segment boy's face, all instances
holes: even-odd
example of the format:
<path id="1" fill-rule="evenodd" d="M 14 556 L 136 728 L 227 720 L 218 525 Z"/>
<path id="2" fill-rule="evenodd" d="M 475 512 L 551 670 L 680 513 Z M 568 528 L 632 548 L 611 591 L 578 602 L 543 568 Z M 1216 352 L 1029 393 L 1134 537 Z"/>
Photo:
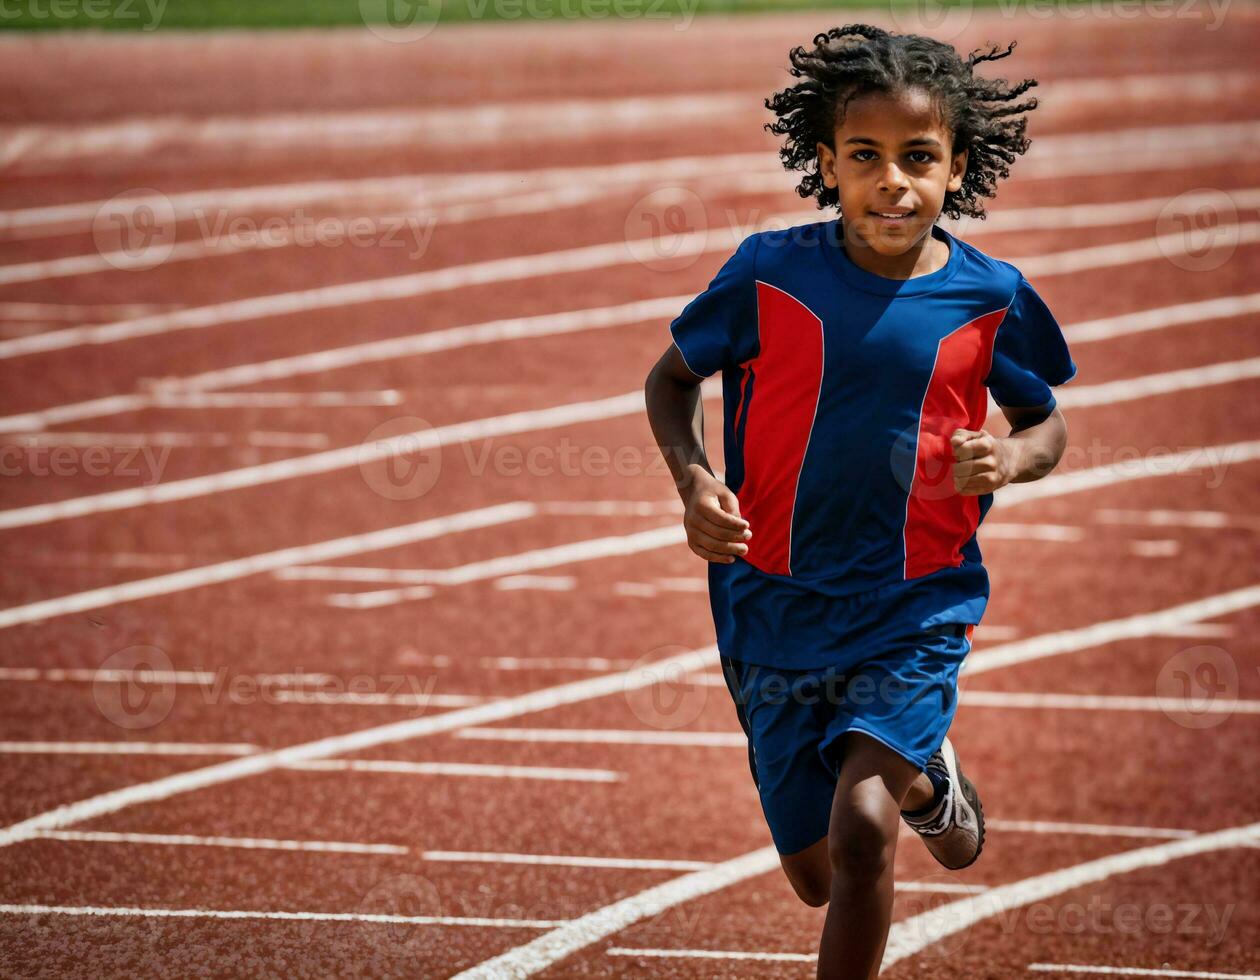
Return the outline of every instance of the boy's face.
<path id="1" fill-rule="evenodd" d="M 947 191 L 960 190 L 967 160 L 966 151 L 952 154 L 952 137 L 929 95 L 919 88 L 891 94 L 869 93 L 849 102 L 843 122 L 835 129 L 834 150 L 821 142 L 816 145 L 825 186 L 838 189 L 846 234 L 885 256 L 901 255 L 927 235 L 941 211 Z"/>

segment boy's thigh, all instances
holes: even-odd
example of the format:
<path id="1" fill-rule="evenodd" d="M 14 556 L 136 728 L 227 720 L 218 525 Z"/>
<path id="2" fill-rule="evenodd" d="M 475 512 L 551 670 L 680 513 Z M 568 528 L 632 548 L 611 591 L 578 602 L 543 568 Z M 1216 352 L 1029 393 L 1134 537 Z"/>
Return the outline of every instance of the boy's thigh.
<path id="1" fill-rule="evenodd" d="M 799 853 L 827 836 L 837 780 L 835 772 L 826 766 L 819 751 L 831 722 L 831 710 L 811 693 L 810 679 L 805 673 L 736 662 L 723 658 L 723 671 L 740 720 L 750 743 L 750 768 L 759 793 L 764 814 L 777 850 L 783 855 Z"/>

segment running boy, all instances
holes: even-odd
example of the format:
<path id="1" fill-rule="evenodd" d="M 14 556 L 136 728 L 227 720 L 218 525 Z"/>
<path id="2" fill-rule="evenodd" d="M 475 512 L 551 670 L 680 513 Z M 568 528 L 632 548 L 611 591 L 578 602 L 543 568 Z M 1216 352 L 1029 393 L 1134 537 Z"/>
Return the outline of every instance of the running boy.
<path id="1" fill-rule="evenodd" d="M 961 58 L 953 48 L 928 38 L 855 25 L 830 30 L 789 54 L 796 83 L 768 100 L 785 167 L 805 172 L 797 193 L 840 209 L 838 219 L 748 236 L 704 291 L 671 324 L 673 342 L 646 379 L 650 425 L 683 497 L 688 545 L 709 564 L 710 597 L 723 669 L 749 744 L 752 774 L 783 868 L 798 896 L 811 906 L 829 905 L 819 952 L 819 977 L 865 980 L 877 974 L 889 928 L 898 822 L 904 818 L 946 868 L 964 868 L 978 857 L 985 836 L 980 801 L 945 737 L 955 711 L 957 676 L 990 593 L 975 534 L 997 488 L 1045 476 L 1062 456 L 1067 430 L 1050 388 L 1072 379 L 1076 370 L 1055 319 L 1019 270 L 966 244 L 935 224 L 940 215 L 984 217 L 982 202 L 1024 150 L 1029 80 L 1014 85 L 974 75 L 975 66 L 1007 57 L 1014 45 Z M 715 478 L 705 454 L 698 384 L 723 372 L 725 480 Z M 988 389 L 1012 428 L 1005 437 L 984 430 Z"/>

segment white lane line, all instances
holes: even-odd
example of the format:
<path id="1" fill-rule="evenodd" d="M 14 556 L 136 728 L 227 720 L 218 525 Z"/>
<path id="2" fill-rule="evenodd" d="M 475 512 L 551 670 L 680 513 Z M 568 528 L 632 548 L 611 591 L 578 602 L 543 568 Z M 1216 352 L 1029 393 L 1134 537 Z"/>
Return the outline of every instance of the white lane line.
<path id="1" fill-rule="evenodd" d="M 289 580 L 371 583 L 459 585 L 537 569 L 622 555 L 628 555 L 669 545 L 686 539 L 681 525 L 673 523 L 665 526 L 627 534 L 587 539 L 473 562 L 448 568 L 424 569 L 401 569 L 346 566 L 295 566 L 277 570 L 274 577 Z"/>
<path id="2" fill-rule="evenodd" d="M 471 527 L 479 527 L 534 516 L 537 507 L 526 503 L 506 504 L 396 528 L 277 551 L 0 610 L 0 628 L 221 582 L 269 571 L 378 550 Z M 1192 472 L 1208 466 L 1218 468 L 1260 458 L 1260 441 L 1209 447 L 1097 467 L 1002 489 L 1008 504 L 1102 487 L 1130 480 Z M 417 452 L 441 430 L 432 429 L 360 446 L 207 477 L 134 490 L 77 499 L 56 504 L 0 511 L 0 527 L 25 525 L 34 511 L 52 520 L 48 507 L 61 509 L 98 505 L 109 497 L 119 509 L 137 493 L 169 500 L 219 490 L 230 476 L 257 475 L 257 470 L 280 466 L 288 472 L 298 464 L 357 449 L 356 463 L 366 455 L 384 458 L 383 450 Z M 440 579 L 441 584 L 460 584 L 493 569 L 495 575 L 541 567 L 563 555 L 564 560 L 580 560 L 589 545 L 605 556 L 634 553 L 648 547 L 654 538 L 660 548 L 677 542 L 682 527 L 673 525 L 618 539 L 610 538 L 564 545 L 538 553 L 491 559 L 451 570 Z M 641 392 L 619 397 L 632 402 L 635 411 L 641 410 Z M 375 600 L 385 605 L 398 600 L 396 595 L 377 595 Z M 547 411 L 520 413 L 534 422 Z M 467 434 L 476 424 L 449 426 Z M 14 523 L 17 515 L 26 515 L 27 521 Z M 1163 627 L 1181 625 L 1176 620 L 1163 623 Z M 504 417 L 492 421 L 501 425 Z"/>
<path id="3" fill-rule="evenodd" d="M 1145 968 L 1037 963 L 1028 965 L 1028 970 L 1034 972 L 1066 973 L 1085 974 L 1100 976 L 1133 976 L 1175 978 L 1195 978 L 1195 980 L 1260 980 L 1260 974 L 1248 974 Z"/>
<path id="4" fill-rule="evenodd" d="M 507 928 L 552 929 L 565 924 L 563 920 L 556 920 L 439 916 L 414 916 L 360 913 L 304 912 L 249 910 L 173 909 L 135 907 L 63 906 L 28 904 L 2 904 L 0 914 L 29 916 L 52 915 L 160 918 L 200 918 L 234 920 L 261 920 L 363 922 L 386 924 L 453 926 Z"/>
<path id="5" fill-rule="evenodd" d="M 218 393 L 194 391 L 168 391 L 156 386 L 153 392 L 146 403 L 154 408 L 169 409 L 285 408 L 290 407 L 371 407 L 400 405 L 404 400 L 403 392 L 391 389 L 372 391 L 252 392 L 226 392 Z"/>
<path id="6" fill-rule="evenodd" d="M 562 781 L 597 782 L 605 783 L 623 781 L 625 773 L 607 770 L 586 768 L 545 767 L 447 762 L 414 762 L 401 760 L 321 759 L 293 764 L 284 768 L 314 771 L 343 771 L 409 775 L 450 775 L 476 777 Z"/>
<path id="7" fill-rule="evenodd" d="M 515 671 L 553 670 L 602 672 L 612 670 L 627 669 L 634 666 L 635 660 L 622 658 L 588 657 L 537 657 L 487 656 L 476 658 L 477 665 L 492 670 Z M 405 648 L 400 652 L 399 663 L 411 666 L 429 666 L 446 667 L 457 663 L 464 664 L 469 662 L 466 658 L 442 654 L 423 654 L 413 648 Z"/>
<path id="8" fill-rule="evenodd" d="M 1162 539 L 1158 540 L 1135 540 L 1127 543 L 1127 550 L 1135 556 L 1147 558 L 1162 558 L 1173 557 L 1180 553 L 1181 547 L 1180 542 L 1174 539 Z"/>
<path id="9" fill-rule="evenodd" d="M 1229 361 L 1086 386 L 1066 387 L 1056 398 L 1060 406 L 1076 408 L 1119 403 L 1153 396 L 1223 384 L 1231 384 L 1260 377 L 1260 357 Z"/>
<path id="10" fill-rule="evenodd" d="M 141 316 L 177 309 L 177 304 L 58 304 L 23 302 L 0 302 L 0 318 L 12 320 L 32 320 L 41 322 L 58 320 L 80 322 L 100 317 L 116 317 Z M 0 212 L 0 227 L 3 227 L 3 212 Z"/>
<path id="11" fill-rule="evenodd" d="M 332 691 L 318 690 L 272 690 L 267 693 L 266 699 L 274 703 L 313 706 L 343 705 L 366 706 L 462 707 L 486 702 L 493 699 L 478 695 L 444 693 L 396 694 L 379 692 Z"/>
<path id="12" fill-rule="evenodd" d="M 742 732 L 682 732 L 638 730 L 591 729 L 503 728 L 491 727 L 487 728 L 467 727 L 455 731 L 456 738 L 467 739 L 562 743 L 585 743 L 724 747 L 746 748 L 747 740 Z"/>
<path id="13" fill-rule="evenodd" d="M 423 332 L 225 368 L 153 383 L 144 392 L 108 396 L 0 418 L 0 431 L 37 428 L 155 407 L 180 406 L 178 399 L 213 389 L 246 386 L 384 361 L 470 346 L 614 327 L 673 317 L 693 297 L 684 294 L 615 305 L 493 321 Z M 1260 313 L 1260 292 L 1158 308 L 1064 327 L 1065 334 L 1074 345 L 1123 335 L 1216 319 L 1229 319 Z"/>
<path id="14" fill-rule="evenodd" d="M 774 847 L 766 847 L 658 885 L 570 921 L 526 944 L 515 948 L 456 975 L 452 980 L 514 980 L 532 975 L 575 952 L 622 930 L 640 920 L 675 906 L 721 889 L 752 876 L 779 869 L 779 859 Z"/>
<path id="15" fill-rule="evenodd" d="M 1061 474 L 1052 474 L 1036 482 L 1007 485 L 994 498 L 995 505 L 1012 506 L 1040 499 L 1087 491 L 1134 480 L 1185 474 L 1211 468 L 1222 478 L 1227 468 L 1260 459 L 1260 439 L 1175 452 L 1161 453 Z"/>
<path id="16" fill-rule="evenodd" d="M 161 334 L 354 305 L 412 298 L 437 292 L 629 265 L 660 245 L 656 237 L 632 240 L 622 239 L 592 245 L 481 261 L 412 273 L 264 295 L 111 323 L 54 330 L 0 341 L 0 360 L 86 345 L 100 345 Z M 1179 232 L 1019 259 L 1021 270 L 1030 277 L 1046 277 L 1141 263 L 1184 254 L 1190 249 L 1232 248 L 1260 241 L 1260 222 L 1238 222 L 1228 235 L 1215 236 L 1209 243 L 1194 242 Z M 717 226 L 673 236 L 670 241 L 671 255 L 680 258 L 734 250 L 742 236 L 739 228 Z M 769 222 L 800 215 L 775 215 Z"/>
<path id="17" fill-rule="evenodd" d="M 145 844 L 177 846 L 195 846 L 306 852 L 387 855 L 401 855 L 409 853 L 409 848 L 400 845 L 329 841 L 272 839 L 214 836 L 179 835 L 90 831 L 50 831 L 39 833 L 37 838 L 71 842 Z"/>
<path id="18" fill-rule="evenodd" d="M 396 547 L 460 531 L 493 526 L 531 517 L 537 512 L 533 504 L 518 502 L 477 509 L 372 532 L 347 536 L 307 545 L 297 546 L 96 589 L 0 610 L 0 628 L 39 621 L 52 617 L 90 610 L 234 580 L 279 569 L 288 565 L 339 558 Z"/>
<path id="19" fill-rule="evenodd" d="M 643 392 L 637 391 L 613 397 L 525 411 L 403 433 L 393 437 L 161 484 L 70 499 L 56 503 L 0 510 L 0 529 L 8 529 L 85 515 L 188 499 L 360 466 L 403 455 L 478 440 L 627 416 L 643 412 Z"/>
<path id="20" fill-rule="evenodd" d="M 606 164 L 499 171 L 435 173 L 205 189 L 172 193 L 161 197 L 136 195 L 134 203 L 186 221 L 208 211 L 292 208 L 302 205 L 411 201 L 428 204 L 444 200 L 500 198 L 539 190 L 610 184 L 674 182 L 716 174 L 757 176 L 767 181 L 777 177 L 781 183 L 767 185 L 767 189 L 781 189 L 784 174 L 762 151 L 728 154 L 707 154 Z M 1182 147 L 1181 161 L 1197 163 L 1254 149 L 1256 124 L 1252 121 L 1167 127 L 1118 129 L 1111 132 L 1118 143 L 1111 169 L 1167 169 L 1169 159 L 1163 150 L 1170 140 Z M 11 240 L 86 230 L 109 201 L 100 199 L 0 211 L 0 235 Z M 1098 163 L 1082 144 L 1084 134 L 1064 133 L 1039 137 L 1015 177 L 1016 181 L 1038 176 L 1042 163 L 1055 163 L 1054 177 L 1097 172 Z M 1142 76 L 1151 91 L 1157 91 L 1168 80 L 1190 76 Z M 1039 90 L 1044 101 L 1054 88 L 1053 82 Z M 1143 209 L 1133 220 L 1142 220 L 1150 214 Z M 1041 111 L 1054 111 L 1047 102 Z M 1031 227 L 1044 227 L 1032 218 Z"/>
<path id="21" fill-rule="evenodd" d="M 712 867 L 714 862 L 679 860 L 603 857 L 597 856 L 502 853 L 430 850 L 422 852 L 422 858 L 427 861 L 534 865 L 635 870 L 663 870 L 694 871 Z"/>
<path id="22" fill-rule="evenodd" d="M 1037 540 L 1055 542 L 1073 542 L 1081 540 L 1085 537 L 1084 528 L 1074 526 L 1047 524 L 1025 524 L 997 521 L 981 523 L 980 530 L 981 537 L 1016 540 Z"/>
<path id="23" fill-rule="evenodd" d="M 1124 852 L 992 888 L 892 924 L 881 971 L 921 952 L 940 940 L 994 916 L 1135 870 L 1161 866 L 1175 860 L 1253 844 L 1260 840 L 1260 824 L 1251 824 Z M 747 853 L 706 872 L 696 872 L 632 896 L 570 922 L 546 934 L 457 975 L 456 980 L 522 980 L 642 918 L 778 868 L 778 859 L 772 847 Z M 790 957 L 793 962 L 813 961 L 814 955 L 752 952 L 750 958 Z M 714 951 L 718 958 L 749 956 L 742 951 Z M 698 878 L 718 869 L 726 871 L 718 882 Z M 625 955 L 641 955 L 640 951 L 629 949 Z"/>
<path id="24" fill-rule="evenodd" d="M 1190 702 L 1156 697 L 991 691 L 966 690 L 960 693 L 960 702 L 969 707 L 1051 709 L 1114 711 L 1165 712 L 1174 710 L 1191 711 L 1195 714 L 1260 714 L 1260 700 L 1247 700 L 1223 698 Z"/>
<path id="25" fill-rule="evenodd" d="M 191 743 L 169 742 L 95 742 L 5 741 L 0 743 L 0 754 L 69 754 L 186 756 L 193 755 L 221 755 L 242 756 L 262 751 L 258 746 L 247 743 Z"/>
<path id="26" fill-rule="evenodd" d="M 1072 344 L 1099 342 L 1134 334 L 1220 319 L 1231 319 L 1260 313 L 1260 292 L 1189 302 L 1075 323 L 1064 327 L 1065 338 Z"/>
<path id="27" fill-rule="evenodd" d="M 481 144 L 501 141 L 526 129 L 534 140 L 581 137 L 707 124 L 741 113 L 748 116 L 761 108 L 761 95 L 734 93 L 690 93 L 678 95 L 499 102 L 456 107 L 261 114 L 248 116 L 213 116 L 197 119 L 177 115 L 127 118 L 85 126 L 59 123 L 31 123 L 0 127 L 0 164 L 48 173 L 53 164 L 104 156 L 122 158 L 160 153 L 175 147 L 209 147 L 219 151 L 324 148 L 360 148 L 371 146 Z"/>
<path id="28" fill-rule="evenodd" d="M 1101 508 L 1094 511 L 1094 518 L 1097 523 L 1162 527 L 1180 527 L 1210 529 L 1233 527 L 1260 529 L 1260 517 L 1216 511 L 1159 509 L 1135 510 Z"/>
<path id="29" fill-rule="evenodd" d="M 1260 839 L 1260 822 L 1123 852 L 992 888 L 983 894 L 959 900 L 894 923 L 890 931 L 882 969 L 915 955 L 942 939 L 969 928 L 973 924 L 1032 903 L 1050 899 L 1069 891 L 1136 870 L 1159 867 L 1176 860 L 1204 855 L 1253 843 Z"/>
<path id="30" fill-rule="evenodd" d="M 1022 663 L 1126 640 L 1148 637 L 1167 629 L 1224 616 L 1260 605 L 1260 585 L 1253 585 L 1170 607 L 1156 612 L 1142 613 L 1078 628 L 1045 634 L 970 653 L 962 665 L 965 677 Z"/>
<path id="31" fill-rule="evenodd" d="M 1044 834 L 1063 834 L 1091 836 L 1184 839 L 1196 836 L 1197 832 L 1185 829 L 1163 828 L 1129 825 L 1109 825 L 1071 822 L 1039 821 L 1026 821 L 995 818 L 986 821 L 986 826 L 1006 832 Z"/>
<path id="32" fill-rule="evenodd" d="M 606 955 L 619 956 L 661 958 L 676 958 L 776 962 L 815 962 L 818 954 L 784 952 L 780 953 L 751 951 L 688 949 L 637 948 L 627 947 L 611 947 L 606 950 Z"/>
<path id="33" fill-rule="evenodd" d="M 354 610 L 376 609 L 429 598 L 435 595 L 437 590 L 429 586 L 415 586 L 407 588 L 384 590 L 356 593 L 339 593 L 326 596 L 323 600 L 324 604 L 338 608 Z"/>
<path id="34" fill-rule="evenodd" d="M 317 450 L 328 448 L 329 442 L 328 435 L 320 433 L 251 431 L 235 432 L 149 432 L 145 433 L 52 431 L 48 432 L 21 432 L 2 436 L 3 444 L 21 447 L 101 447 L 115 450 L 138 449 L 149 447 L 198 448 L 240 448 L 245 447 Z"/>
<path id="35" fill-rule="evenodd" d="M 658 680 L 657 670 L 689 672 L 706 668 L 717 659 L 716 647 L 712 646 L 667 657 L 653 663 L 654 670 L 634 669 L 554 686 L 480 705 L 418 718 L 412 718 L 340 735 L 331 736 L 273 751 L 260 753 L 112 791 L 49 810 L 0 830 L 0 847 L 16 844 L 42 831 L 60 829 L 133 806 L 168 799 L 176 795 L 223 784 L 300 763 L 340 755 L 377 746 L 468 728 L 650 686 Z"/>
<path id="36" fill-rule="evenodd" d="M 577 582 L 576 577 L 568 575 L 547 576 L 520 574 L 507 576 L 493 581 L 493 587 L 500 591 L 536 590 L 547 591 L 572 591 L 576 588 Z"/>

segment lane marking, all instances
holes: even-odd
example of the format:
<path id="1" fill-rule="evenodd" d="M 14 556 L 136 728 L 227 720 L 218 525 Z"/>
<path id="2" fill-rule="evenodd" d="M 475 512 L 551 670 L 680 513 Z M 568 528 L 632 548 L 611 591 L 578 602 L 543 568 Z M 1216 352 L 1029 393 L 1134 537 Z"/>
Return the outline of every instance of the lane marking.
<path id="1" fill-rule="evenodd" d="M 88 754 L 111 755 L 162 755 L 177 756 L 200 755 L 221 755 L 242 756 L 261 751 L 258 746 L 247 743 L 118 742 L 95 742 L 5 741 L 0 743 L 0 754 Z"/>
<path id="2" fill-rule="evenodd" d="M 293 564 L 341 558 L 427 540 L 460 531 L 494 526 L 535 516 L 536 509 L 531 503 L 517 502 L 476 509 L 376 531 L 346 536 L 312 544 L 296 546 L 105 587 L 0 610 L 0 628 L 40 621 L 52 617 L 85 611 L 230 581 L 278 569 Z"/>
<path id="3" fill-rule="evenodd" d="M 39 448 L 65 446 L 80 448 L 102 447 L 116 450 L 149 447 L 199 448 L 241 448 L 245 447 L 325 450 L 330 442 L 325 433 L 249 431 L 233 432 L 84 432 L 52 431 L 14 433 L 3 436 L 3 444 L 21 447 Z"/>
<path id="4" fill-rule="evenodd" d="M 451 710 L 441 714 L 403 720 L 345 734 L 326 737 L 273 751 L 264 752 L 104 793 L 49 810 L 0 830 L 0 847 L 11 846 L 46 830 L 55 830 L 141 804 L 165 800 L 181 794 L 272 771 L 301 762 L 327 758 L 390 743 L 458 730 L 651 686 L 657 679 L 659 670 L 684 673 L 705 668 L 717 659 L 716 647 L 711 646 L 653 661 L 653 670 L 635 669 L 562 684 L 476 706 Z"/>
<path id="5" fill-rule="evenodd" d="M 1163 558 L 1176 556 L 1181 550 L 1180 542 L 1173 539 L 1162 539 L 1160 540 L 1139 540 L 1127 542 L 1127 550 L 1135 556 L 1147 558 Z"/>
<path id="6" fill-rule="evenodd" d="M 726 950 L 679 949 L 611 947 L 606 950 L 606 955 L 617 956 L 630 956 L 660 958 L 679 958 L 776 962 L 814 962 L 817 958 L 817 954 L 796 953 L 786 952 L 780 953 Z"/>
<path id="7" fill-rule="evenodd" d="M 1098 523 L 1167 527 L 1210 528 L 1242 527 L 1260 529 L 1260 517 L 1216 511 L 1159 509 L 1143 510 L 1133 510 L 1102 508 L 1094 511 L 1094 518 Z"/>
<path id="8" fill-rule="evenodd" d="M 969 707 L 1092 710 L 1114 711 L 1167 712 L 1175 699 L 1153 697 L 995 691 L 968 689 L 959 693 L 961 703 Z M 1246 700 L 1227 698 L 1214 698 L 1210 700 L 1176 701 L 1176 707 L 1198 714 L 1260 714 L 1260 700 Z"/>
<path id="9" fill-rule="evenodd" d="M 549 929 L 564 925 L 564 920 L 549 920 L 475 917 L 390 915 L 386 914 L 243 910 L 175 909 L 132 907 L 68 906 L 25 904 L 2 904 L 0 910 L 1 915 L 50 915 L 173 918 L 248 919 L 309 921 L 367 922 L 385 924 L 430 925 L 506 928 Z"/>
<path id="10" fill-rule="evenodd" d="M 1162 969 L 1037 963 L 1028 965 L 1028 970 L 1034 972 L 1072 973 L 1098 975 L 1112 975 L 1181 978 L 1202 978 L 1202 980 L 1260 980 L 1260 974 L 1246 974 Z"/>
<path id="11" fill-rule="evenodd" d="M 672 523 L 664 526 L 627 534 L 592 538 L 485 559 L 447 568 L 425 569 L 400 569 L 347 566 L 326 566 L 304 565 L 278 569 L 273 576 L 286 580 L 373 583 L 460 585 L 543 568 L 636 553 L 666 546 L 686 539 L 681 524 Z"/>
<path id="12" fill-rule="evenodd" d="M 944 938 L 993 916 L 1134 870 L 1161 866 L 1177 859 L 1253 844 L 1260 840 L 1260 822 L 1128 851 L 992 888 L 893 923 L 880 970 L 915 955 Z M 705 871 L 695 872 L 631 896 L 572 921 L 457 975 L 453 980 L 522 980 L 645 917 L 778 868 L 779 862 L 773 847 L 750 852 Z M 815 958 L 812 954 L 754 953 L 752 958 L 785 956 Z M 732 950 L 738 959 L 746 954 Z"/>
<path id="13" fill-rule="evenodd" d="M 1149 827 L 1130 825 L 1105 825 L 1085 823 L 1045 821 L 1030 821 L 1003 819 L 986 820 L 986 825 L 1002 831 L 1042 834 L 1065 834 L 1091 836 L 1106 836 L 1184 839 L 1196 836 L 1199 832 L 1183 829 Z"/>
<path id="14" fill-rule="evenodd" d="M 967 677 L 1018 664 L 1122 641 L 1147 637 L 1168 629 L 1224 616 L 1260 605 L 1260 585 L 1253 585 L 1180 604 L 1155 612 L 1142 613 L 1098 623 L 1088 626 L 1049 633 L 970 653 L 963 662 L 963 674 Z"/>
<path id="15" fill-rule="evenodd" d="M 1085 529 L 1075 526 L 1048 524 L 1027 524 L 995 521 L 991 523 L 987 522 L 980 525 L 980 536 L 998 539 L 1021 540 L 1035 540 L 1055 542 L 1073 542 L 1081 540 L 1085 537 Z"/>
<path id="16" fill-rule="evenodd" d="M 0 360 L 83 346 L 102 345 L 156 335 L 328 309 L 411 298 L 447 291 L 635 264 L 636 256 L 660 245 L 656 238 L 623 239 L 615 241 L 448 266 L 400 275 L 307 288 L 241 299 L 105 324 L 58 329 L 0 341 Z M 1239 221 L 1228 236 L 1216 236 L 1204 247 L 1180 232 L 1020 258 L 1020 269 L 1029 277 L 1047 277 L 1142 263 L 1187 253 L 1191 248 L 1212 250 L 1260 242 L 1260 222 Z M 671 255 L 681 258 L 735 250 L 742 229 L 720 226 L 671 236 Z M 774 215 L 766 220 L 773 223 L 794 215 Z"/>
<path id="17" fill-rule="evenodd" d="M 1147 456 L 1060 474 L 1053 474 L 1033 483 L 1009 484 L 993 497 L 995 505 L 1014 506 L 1035 500 L 1098 489 L 1119 483 L 1150 478 L 1185 474 L 1208 468 L 1224 473 L 1225 467 L 1260 460 L 1260 440 L 1254 440 Z"/>
<path id="18" fill-rule="evenodd" d="M 568 922 L 526 944 L 514 948 L 455 975 L 451 980 L 514 980 L 532 975 L 580 950 L 641 920 L 683 903 L 719 890 L 752 876 L 779 869 L 780 864 L 777 853 L 772 845 L 679 877 L 593 911 Z"/>
<path id="19" fill-rule="evenodd" d="M 400 855 L 409 854 L 409 848 L 400 845 L 306 840 L 296 840 L 209 836 L 103 832 L 99 831 L 60 831 L 50 830 L 38 834 L 38 838 L 68 842 L 147 844 L 177 846 L 196 846 L 326 853 Z"/>
<path id="20" fill-rule="evenodd" d="M 289 208 L 325 203 L 408 200 L 423 203 L 454 199 L 502 197 L 535 190 L 610 184 L 674 182 L 716 173 L 753 175 L 766 180 L 785 177 L 781 168 L 768 166 L 764 151 L 726 154 L 698 154 L 619 163 L 478 172 L 436 173 L 202 189 L 174 193 L 161 197 L 136 195 L 134 207 L 171 208 L 177 220 L 188 220 L 208 210 Z M 1167 141 L 1183 146 L 1182 158 L 1201 163 L 1254 148 L 1257 124 L 1253 121 L 1113 129 L 1110 134 L 1120 143 L 1109 170 L 1167 169 Z M 0 211 L 0 233 L 7 241 L 82 231 L 89 228 L 100 210 L 111 202 L 99 199 Z M 1053 177 L 1098 172 L 1098 160 L 1082 143 L 1090 134 L 1064 133 L 1041 136 L 1023 161 L 1017 182 L 1041 175 L 1052 162 Z M 1147 77 L 1153 91 L 1179 76 Z M 1056 83 L 1041 87 L 1043 100 Z"/>
<path id="21" fill-rule="evenodd" d="M 155 407 L 183 407 L 179 400 L 213 389 L 246 386 L 401 358 L 479 345 L 623 326 L 672 317 L 694 297 L 684 294 L 601 307 L 498 320 L 429 331 L 234 366 L 156 382 L 143 392 L 108 396 L 0 418 L 0 431 L 38 428 Z M 1260 313 L 1260 292 L 1180 304 L 1064 326 L 1064 334 L 1073 345 L 1216 319 L 1230 319 Z"/>
<path id="22" fill-rule="evenodd" d="M 723 747 L 747 748 L 747 740 L 742 732 L 713 731 L 705 732 L 687 732 L 640 730 L 594 729 L 505 728 L 494 727 L 488 728 L 466 727 L 455 731 L 456 738 L 467 739 L 562 743 L 588 743 Z"/>
<path id="23" fill-rule="evenodd" d="M 493 587 L 500 591 L 536 590 L 547 591 L 573 591 L 578 583 L 576 577 L 568 575 L 547 576 L 520 574 L 508 576 L 494 580 Z"/>
<path id="24" fill-rule="evenodd" d="M 882 969 L 915 955 L 938 941 L 994 916 L 1135 870 L 1160 867 L 1176 860 L 1244 846 L 1260 839 L 1260 822 L 1123 852 L 992 888 L 983 894 L 958 900 L 894 923 L 890 931 Z"/>
<path id="25" fill-rule="evenodd" d="M 1060 406 L 1078 408 L 1120 403 L 1143 398 L 1216 385 L 1231 384 L 1260 377 L 1260 357 L 1229 361 L 1085 386 L 1067 387 L 1055 397 Z"/>
<path id="26" fill-rule="evenodd" d="M 611 783 L 624 780 L 627 774 L 608 770 L 584 768 L 544 767 L 428 761 L 416 762 L 398 760 L 320 759 L 297 763 L 284 768 L 313 771 L 343 771 L 414 775 L 451 775 L 476 777 Z"/>
<path id="27" fill-rule="evenodd" d="M 422 852 L 422 858 L 427 861 L 448 862 L 510 864 L 637 870 L 668 870 L 689 871 L 700 870 L 713 866 L 713 862 L 680 860 L 602 857 L 598 856 L 530 854 L 430 850 Z"/>

